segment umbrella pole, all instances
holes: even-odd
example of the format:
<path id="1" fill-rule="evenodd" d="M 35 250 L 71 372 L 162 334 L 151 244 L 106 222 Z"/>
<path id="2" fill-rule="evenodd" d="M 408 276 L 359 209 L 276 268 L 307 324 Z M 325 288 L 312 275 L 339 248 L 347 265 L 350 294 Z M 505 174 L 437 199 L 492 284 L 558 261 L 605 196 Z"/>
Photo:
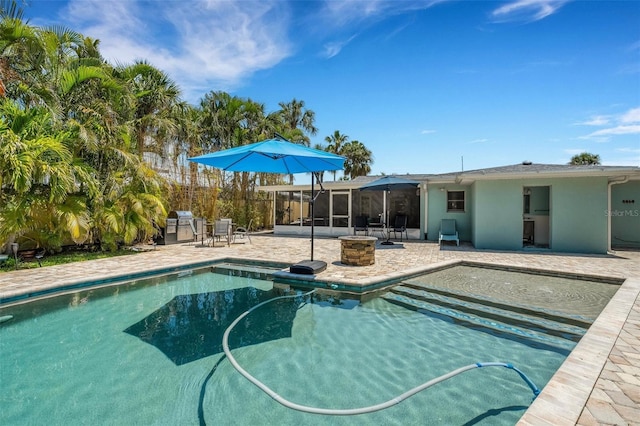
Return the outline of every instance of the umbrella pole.
<path id="1" fill-rule="evenodd" d="M 389 217 L 390 203 L 389 199 L 390 197 L 390 190 L 386 190 L 385 193 L 386 197 L 385 201 L 386 207 L 386 223 L 385 223 L 387 235 L 387 239 L 380 244 L 384 245 L 394 245 L 394 243 L 390 241 Z"/>
<path id="2" fill-rule="evenodd" d="M 314 214 L 315 192 L 314 188 L 315 184 L 315 173 L 312 172 L 311 187 L 312 185 L 311 194 L 311 204 L 310 208 L 311 216 L 311 259 L 300 262 L 290 267 L 290 272 L 296 274 L 303 274 L 308 275 L 320 273 L 325 270 L 327 266 L 326 262 L 313 260 L 314 244 Z M 323 184 L 320 181 L 321 189 Z"/>
<path id="3" fill-rule="evenodd" d="M 314 193 L 314 179 L 315 173 L 312 172 L 311 181 L 311 253 L 310 260 L 313 261 L 314 247 L 314 226 L 315 222 L 314 213 L 314 200 L 315 202 Z"/>

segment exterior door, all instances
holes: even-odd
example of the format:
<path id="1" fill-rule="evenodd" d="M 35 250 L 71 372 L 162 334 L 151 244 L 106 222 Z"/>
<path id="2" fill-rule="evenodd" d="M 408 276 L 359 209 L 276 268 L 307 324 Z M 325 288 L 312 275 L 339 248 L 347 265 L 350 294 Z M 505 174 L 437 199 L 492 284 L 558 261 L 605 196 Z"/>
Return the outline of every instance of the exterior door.
<path id="1" fill-rule="evenodd" d="M 332 213 L 331 222 L 331 226 L 334 227 L 344 228 L 349 227 L 350 208 L 349 196 L 349 192 L 338 192 L 332 191 L 332 196 L 331 200 L 332 204 L 331 209 Z"/>

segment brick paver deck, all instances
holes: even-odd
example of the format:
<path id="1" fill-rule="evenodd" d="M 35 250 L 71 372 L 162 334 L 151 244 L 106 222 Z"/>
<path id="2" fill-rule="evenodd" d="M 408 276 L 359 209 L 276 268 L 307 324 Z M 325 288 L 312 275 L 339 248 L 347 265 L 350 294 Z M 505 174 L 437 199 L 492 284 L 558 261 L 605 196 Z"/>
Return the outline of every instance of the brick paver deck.
<path id="1" fill-rule="evenodd" d="M 640 251 L 621 251 L 613 255 L 577 255 L 535 251 L 504 252 L 476 250 L 469 246 L 443 246 L 423 241 L 412 241 L 392 246 L 376 246 L 375 265 L 359 267 L 341 265 L 340 260 L 340 241 L 333 239 L 315 239 L 315 259 L 327 261 L 329 267 L 317 277 L 321 280 L 365 285 L 371 282 L 462 260 L 492 264 L 626 279 L 619 290 L 519 422 L 523 425 L 640 425 Z M 0 273 L 0 299 L 49 290 L 84 282 L 114 278 L 124 275 L 230 257 L 294 263 L 309 257 L 309 239 L 266 235 L 252 235 L 252 244 L 218 244 L 214 247 L 203 247 L 185 244 L 164 246 L 133 256 L 128 256 L 34 269 Z"/>

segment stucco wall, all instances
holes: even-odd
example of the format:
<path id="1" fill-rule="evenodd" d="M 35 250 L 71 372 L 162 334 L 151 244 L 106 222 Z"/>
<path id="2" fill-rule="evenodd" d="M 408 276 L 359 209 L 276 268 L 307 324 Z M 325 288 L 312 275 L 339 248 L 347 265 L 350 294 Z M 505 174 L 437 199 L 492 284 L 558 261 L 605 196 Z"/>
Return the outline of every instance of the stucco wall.
<path id="1" fill-rule="evenodd" d="M 612 248 L 640 248 L 640 181 L 632 181 L 627 183 L 612 186 L 611 209 L 611 225 Z"/>
<path id="2" fill-rule="evenodd" d="M 587 253 L 607 253 L 607 220 L 605 212 L 607 207 L 607 179 L 601 176 L 593 178 L 574 178 L 480 181 L 475 183 L 473 240 L 476 248 L 514 250 L 522 249 L 523 206 L 522 189 L 526 186 L 537 187 L 550 186 L 549 227 L 549 244 L 552 251 Z"/>
<path id="3" fill-rule="evenodd" d="M 559 179 L 553 184 L 551 191 L 551 222 L 552 250 L 557 251 L 565 251 L 587 253 L 607 253 L 607 218 L 606 213 L 608 196 L 607 191 L 608 181 L 606 177 L 597 178 Z"/>
<path id="4" fill-rule="evenodd" d="M 522 249 L 523 207 L 523 181 L 507 180 L 500 181 L 479 181 L 475 183 L 474 222 L 474 243 L 476 248 L 483 249 L 496 249 L 517 250 Z"/>
<path id="5" fill-rule="evenodd" d="M 433 241 L 437 241 L 440 227 L 440 223 L 442 219 L 456 219 L 456 227 L 461 241 L 472 241 L 472 232 L 471 220 L 473 209 L 473 191 L 471 186 L 453 185 L 442 185 L 434 184 L 428 186 L 428 216 L 427 239 Z M 465 191 L 465 212 L 447 212 L 447 191 Z"/>

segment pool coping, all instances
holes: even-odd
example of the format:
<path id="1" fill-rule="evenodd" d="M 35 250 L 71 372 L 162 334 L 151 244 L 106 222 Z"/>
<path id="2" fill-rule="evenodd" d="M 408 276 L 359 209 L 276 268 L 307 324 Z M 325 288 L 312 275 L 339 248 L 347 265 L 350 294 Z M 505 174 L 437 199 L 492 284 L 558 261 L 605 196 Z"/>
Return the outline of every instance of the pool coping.
<path id="1" fill-rule="evenodd" d="M 520 419 L 517 425 L 573 425 L 577 424 L 600 375 L 631 311 L 640 293 L 640 278 L 629 278 L 624 282 L 580 341 L 546 385 L 540 394 Z"/>
<path id="2" fill-rule="evenodd" d="M 62 285 L 55 284 L 32 291 L 26 291 L 20 288 L 12 292 L 0 292 L 0 308 L 11 306 L 15 304 L 24 303 L 40 298 L 51 297 L 70 292 L 85 289 L 91 289 L 123 284 L 132 281 L 177 273 L 189 270 L 206 268 L 225 263 L 229 263 L 240 262 L 247 266 L 262 266 L 287 267 L 289 263 L 279 262 L 272 262 L 234 257 L 224 257 L 211 260 L 188 263 L 146 270 L 141 272 L 134 272 L 111 275 L 102 279 L 88 279 L 69 280 L 66 284 Z"/>

